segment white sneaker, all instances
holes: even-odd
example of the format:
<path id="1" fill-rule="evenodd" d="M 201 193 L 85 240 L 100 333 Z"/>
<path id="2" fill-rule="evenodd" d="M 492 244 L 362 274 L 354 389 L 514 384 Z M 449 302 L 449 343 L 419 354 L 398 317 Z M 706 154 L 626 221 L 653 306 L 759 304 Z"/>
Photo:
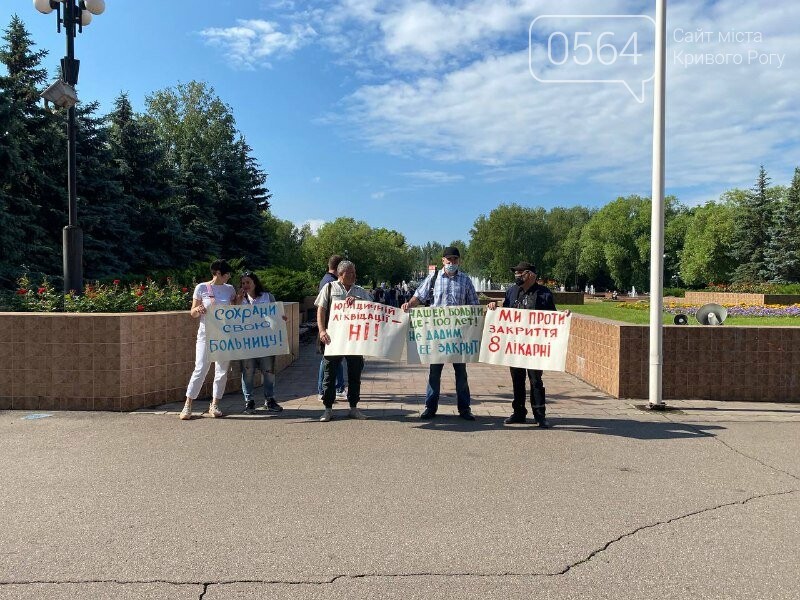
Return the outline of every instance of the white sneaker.
<path id="1" fill-rule="evenodd" d="M 323 394 L 318 394 L 318 400 L 321 402 L 325 401 L 323 399 Z"/>
<path id="2" fill-rule="evenodd" d="M 320 422 L 327 422 L 331 421 L 333 416 L 332 409 L 328 408 L 326 408 L 323 414 L 320 418 Z"/>
<path id="3" fill-rule="evenodd" d="M 210 404 L 208 411 L 208 415 L 213 418 L 218 418 L 223 417 L 223 413 L 219 408 L 218 403 L 215 401 Z"/>
<path id="4" fill-rule="evenodd" d="M 349 412 L 349 416 L 354 419 L 361 420 L 365 420 L 369 417 L 367 417 L 361 412 L 359 408 L 355 407 L 351 407 Z"/>
<path id="5" fill-rule="evenodd" d="M 341 400 L 347 399 L 347 391 L 348 390 L 344 389 L 341 391 L 337 391 L 336 394 L 336 398 L 339 399 L 343 399 Z"/>
<path id="6" fill-rule="evenodd" d="M 187 400 L 179 416 L 180 420 L 190 420 L 192 417 L 192 401 Z"/>

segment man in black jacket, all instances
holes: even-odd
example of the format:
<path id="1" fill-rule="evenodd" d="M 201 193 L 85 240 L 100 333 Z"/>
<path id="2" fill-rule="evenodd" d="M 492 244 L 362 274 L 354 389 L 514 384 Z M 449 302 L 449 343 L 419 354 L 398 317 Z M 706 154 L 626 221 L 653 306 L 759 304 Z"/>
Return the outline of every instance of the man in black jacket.
<path id="1" fill-rule="evenodd" d="M 524 261 L 511 268 L 515 278 L 515 285 L 511 286 L 506 293 L 502 306 L 512 308 L 535 310 L 557 310 L 554 302 L 554 298 L 551 290 L 544 286 L 538 285 L 536 267 L 532 264 Z M 525 423 L 527 414 L 526 405 L 526 387 L 525 383 L 526 375 L 530 382 L 531 392 L 530 398 L 534 419 L 541 429 L 550 427 L 545 417 L 545 390 L 542 379 L 542 371 L 538 370 L 510 367 L 514 398 L 512 403 L 513 414 L 505 420 L 505 424 Z M 486 305 L 489 310 L 494 310 L 497 305 L 494 301 Z"/>

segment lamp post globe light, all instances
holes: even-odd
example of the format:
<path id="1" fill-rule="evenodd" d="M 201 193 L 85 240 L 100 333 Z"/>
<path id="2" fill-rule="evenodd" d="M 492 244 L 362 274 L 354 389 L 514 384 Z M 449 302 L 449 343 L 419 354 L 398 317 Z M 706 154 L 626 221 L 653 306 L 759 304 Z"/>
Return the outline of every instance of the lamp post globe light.
<path id="1" fill-rule="evenodd" d="M 77 33 L 82 32 L 82 28 L 90 24 L 93 16 L 102 14 L 105 9 L 105 0 L 33 0 L 34 7 L 43 14 L 49 14 L 55 11 L 57 16 L 57 30 L 60 34 L 63 25 L 66 35 L 66 55 L 61 61 L 61 74 L 59 80 L 42 93 L 45 103 L 51 102 L 58 107 L 67 109 L 68 201 L 69 209 L 68 224 L 63 231 L 63 259 L 64 289 L 67 293 L 74 290 L 80 294 L 83 288 L 82 269 L 83 239 L 82 232 L 77 222 L 76 149 L 76 112 L 75 105 L 78 100 L 75 89 L 78 79 L 79 61 L 74 58 L 74 41 Z"/>

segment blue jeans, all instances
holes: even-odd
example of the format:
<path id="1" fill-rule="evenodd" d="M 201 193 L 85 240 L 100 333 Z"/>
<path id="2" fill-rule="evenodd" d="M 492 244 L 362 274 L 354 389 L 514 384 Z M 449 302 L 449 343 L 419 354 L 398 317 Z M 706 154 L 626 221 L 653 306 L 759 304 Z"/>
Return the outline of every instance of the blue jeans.
<path id="1" fill-rule="evenodd" d="M 344 363 L 339 362 L 336 374 L 336 391 L 339 393 L 343 391 L 345 387 L 344 380 Z M 320 362 L 318 378 L 318 394 L 323 395 L 323 382 L 325 370 L 325 360 L 323 356 Z"/>
<path id="2" fill-rule="evenodd" d="M 457 405 L 459 413 L 463 413 L 470 410 L 470 403 L 471 401 L 466 368 L 466 363 L 453 363 L 453 367 L 455 372 L 455 378 L 457 398 Z M 429 376 L 426 393 L 426 408 L 430 409 L 435 413 L 438 408 L 440 392 L 441 375 L 445 364 L 429 364 Z"/>
<path id="3" fill-rule="evenodd" d="M 275 379 L 275 356 L 263 357 L 241 360 L 242 382 L 242 390 L 246 404 L 251 401 L 254 388 L 253 382 L 256 369 L 260 370 L 263 376 L 263 383 L 264 399 L 267 400 L 274 397 Z"/>

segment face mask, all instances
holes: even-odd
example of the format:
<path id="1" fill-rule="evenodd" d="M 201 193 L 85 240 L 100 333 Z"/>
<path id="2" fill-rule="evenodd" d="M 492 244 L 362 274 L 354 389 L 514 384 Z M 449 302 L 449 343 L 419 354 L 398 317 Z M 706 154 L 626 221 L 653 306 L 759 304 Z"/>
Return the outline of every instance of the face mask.
<path id="1" fill-rule="evenodd" d="M 449 264 L 444 266 L 444 268 L 447 273 L 452 275 L 458 271 L 458 265 L 453 264 Z"/>
<path id="2" fill-rule="evenodd" d="M 523 285 L 525 281 L 524 277 L 519 276 L 515 278 L 515 283 L 518 285 Z"/>

